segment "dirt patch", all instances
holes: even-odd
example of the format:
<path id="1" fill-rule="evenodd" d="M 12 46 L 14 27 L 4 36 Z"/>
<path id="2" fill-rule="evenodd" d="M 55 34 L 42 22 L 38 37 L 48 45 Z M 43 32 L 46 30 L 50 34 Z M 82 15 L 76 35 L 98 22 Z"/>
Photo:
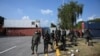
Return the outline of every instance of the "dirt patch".
<path id="1" fill-rule="evenodd" d="M 77 56 L 100 56 L 100 42 L 95 42 L 94 41 L 93 46 L 89 46 L 85 43 L 85 39 L 78 39 L 78 46 L 66 47 L 68 50 L 66 51 L 61 51 L 62 55 L 65 56 L 69 56 L 68 52 L 71 52 L 71 50 L 75 50 L 72 52 Z M 75 52 L 78 48 L 79 52 Z M 67 42 L 68 45 L 70 42 Z"/>

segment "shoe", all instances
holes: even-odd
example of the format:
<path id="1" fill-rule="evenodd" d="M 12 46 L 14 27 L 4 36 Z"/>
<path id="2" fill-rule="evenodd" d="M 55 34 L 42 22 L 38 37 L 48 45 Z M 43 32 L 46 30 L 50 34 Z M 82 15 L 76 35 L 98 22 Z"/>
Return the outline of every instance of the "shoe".
<path id="1" fill-rule="evenodd" d="M 55 50 L 53 49 L 55 48 L 51 47 L 52 50 Z"/>
<path id="2" fill-rule="evenodd" d="M 37 54 L 37 51 L 33 52 L 36 54 Z"/>
<path id="3" fill-rule="evenodd" d="M 32 52 L 32 55 L 34 55 L 34 52 Z"/>

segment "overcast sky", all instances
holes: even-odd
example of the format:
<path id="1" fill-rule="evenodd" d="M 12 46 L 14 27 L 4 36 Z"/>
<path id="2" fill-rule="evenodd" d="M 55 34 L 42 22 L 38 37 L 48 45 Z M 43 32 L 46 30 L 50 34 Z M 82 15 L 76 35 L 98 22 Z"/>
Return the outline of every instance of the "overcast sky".
<path id="1" fill-rule="evenodd" d="M 61 6 L 62 3 L 63 5 L 63 1 L 66 3 L 68 3 L 70 0 L 0 0 L 0 16 L 2 16 L 6 18 L 7 19 L 16 19 L 20 20 L 25 19 L 30 19 L 35 20 L 37 19 L 41 21 L 41 26 L 50 26 L 51 21 L 52 22 L 56 24 L 57 22 L 57 20 L 58 16 L 57 18 L 58 13 L 57 8 Z M 78 1 L 80 3 L 84 4 L 83 14 L 82 15 L 77 21 L 79 21 L 84 20 L 84 21 L 92 19 L 96 17 L 100 17 L 100 0 L 75 0 Z"/>

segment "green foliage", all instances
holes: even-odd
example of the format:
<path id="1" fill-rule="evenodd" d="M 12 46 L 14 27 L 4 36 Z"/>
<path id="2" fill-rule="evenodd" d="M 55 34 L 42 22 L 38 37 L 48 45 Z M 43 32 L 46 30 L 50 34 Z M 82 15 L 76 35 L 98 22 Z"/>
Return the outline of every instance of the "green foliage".
<path id="1" fill-rule="evenodd" d="M 82 27 L 82 22 L 84 21 L 81 21 L 77 23 L 76 26 L 77 29 L 81 29 Z"/>
<path id="2" fill-rule="evenodd" d="M 75 1 L 71 1 L 68 3 L 63 4 L 65 5 L 60 5 L 62 6 L 58 8 L 58 19 L 60 20 L 59 24 L 61 28 L 66 28 L 64 29 L 68 28 L 66 29 L 73 28 L 76 23 L 77 18 L 81 15 L 82 15 L 83 8 L 83 4 L 77 4 L 79 3 Z"/>

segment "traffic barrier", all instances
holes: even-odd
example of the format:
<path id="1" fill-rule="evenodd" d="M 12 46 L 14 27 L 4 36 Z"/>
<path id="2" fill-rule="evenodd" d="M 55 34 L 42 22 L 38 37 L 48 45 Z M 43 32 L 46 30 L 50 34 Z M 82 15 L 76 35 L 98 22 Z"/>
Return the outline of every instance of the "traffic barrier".
<path id="1" fill-rule="evenodd" d="M 46 56 L 48 56 L 47 52 L 45 55 Z"/>
<path id="2" fill-rule="evenodd" d="M 58 47 L 56 47 L 56 56 L 61 56 L 61 53 Z"/>

